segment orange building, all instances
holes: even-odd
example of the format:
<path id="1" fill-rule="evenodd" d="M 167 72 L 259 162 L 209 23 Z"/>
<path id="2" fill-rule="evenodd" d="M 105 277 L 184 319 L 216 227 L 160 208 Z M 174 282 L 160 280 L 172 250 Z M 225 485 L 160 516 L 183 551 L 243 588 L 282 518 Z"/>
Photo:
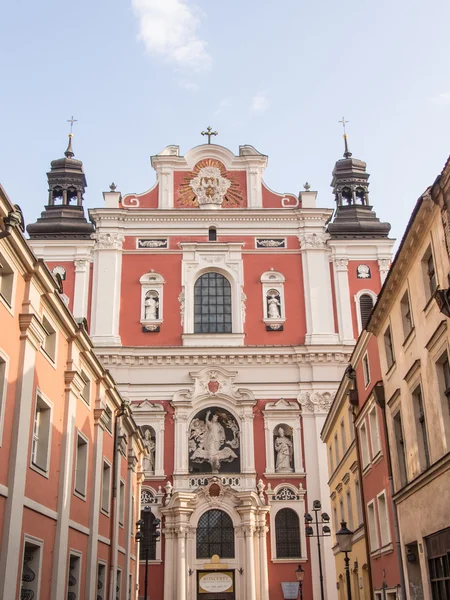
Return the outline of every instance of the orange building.
<path id="1" fill-rule="evenodd" d="M 75 320 L 67 306 L 68 299 L 60 290 L 60 282 L 33 253 L 24 236 L 22 216 L 19 207 L 13 206 L 0 186 L 0 598 L 6 599 L 60 600 L 64 598 L 97 600 L 115 597 L 126 598 L 136 587 L 135 516 L 138 512 L 140 493 L 140 465 L 144 450 L 143 440 L 126 401 L 119 395 L 114 381 L 95 356 L 84 319 Z"/>

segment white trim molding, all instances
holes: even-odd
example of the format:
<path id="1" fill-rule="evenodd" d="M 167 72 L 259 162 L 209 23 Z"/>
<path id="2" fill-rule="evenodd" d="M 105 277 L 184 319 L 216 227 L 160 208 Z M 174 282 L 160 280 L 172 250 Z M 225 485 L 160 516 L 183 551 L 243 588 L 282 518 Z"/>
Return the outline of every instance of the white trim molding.
<path id="1" fill-rule="evenodd" d="M 284 289 L 284 284 L 286 280 L 283 274 L 272 269 L 263 273 L 260 279 L 262 286 L 263 320 L 268 330 L 281 330 L 286 319 Z M 269 297 L 275 306 L 274 311 L 274 315 L 270 316 L 269 301 Z"/>
<path id="2" fill-rule="evenodd" d="M 139 281 L 141 285 L 141 298 L 140 321 L 145 331 L 157 331 L 163 322 L 163 312 L 164 308 L 163 297 L 163 291 L 165 280 L 160 274 L 151 271 L 142 276 Z"/>

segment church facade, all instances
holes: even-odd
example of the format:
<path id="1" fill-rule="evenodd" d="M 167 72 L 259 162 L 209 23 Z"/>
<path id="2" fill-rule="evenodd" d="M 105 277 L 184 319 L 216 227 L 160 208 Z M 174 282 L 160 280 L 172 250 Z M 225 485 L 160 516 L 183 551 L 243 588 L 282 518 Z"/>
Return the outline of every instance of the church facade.
<path id="1" fill-rule="evenodd" d="M 142 464 L 141 508 L 151 507 L 152 516 L 162 520 L 162 538 L 141 554 L 141 579 L 135 598 L 144 598 L 145 557 L 148 561 L 148 589 L 151 600 L 238 599 L 282 600 L 284 583 L 296 581 L 295 571 L 300 563 L 305 571 L 304 598 L 321 598 L 317 542 L 305 536 L 304 514 L 311 510 L 313 501 L 321 500 L 323 512 L 330 512 L 326 449 L 319 437 L 366 312 L 373 304 L 389 269 L 393 240 L 388 238 L 389 224 L 380 222 L 369 203 L 367 165 L 347 152 L 334 168 L 332 181 L 337 211 L 317 206 L 317 194 L 307 186 L 298 195 L 273 193 L 262 180 L 268 158 L 250 146 L 240 146 L 238 154 L 216 144 L 202 144 L 182 155 L 178 146 L 169 146 L 151 159 L 157 182 L 146 193 L 122 195 L 112 184 L 100 207 L 89 211 L 91 223 L 85 218 L 82 203 L 86 183 L 81 162 L 74 159 L 71 143 L 63 160 L 53 162 L 49 177 L 49 200 L 40 219 L 28 228 L 34 250 L 62 280 L 70 311 L 87 320 L 97 355 L 114 377 L 122 394 L 130 399 L 134 418 L 141 427 L 148 453 Z M 330 600 L 336 597 L 336 576 L 330 536 L 321 538 L 324 595 Z"/>

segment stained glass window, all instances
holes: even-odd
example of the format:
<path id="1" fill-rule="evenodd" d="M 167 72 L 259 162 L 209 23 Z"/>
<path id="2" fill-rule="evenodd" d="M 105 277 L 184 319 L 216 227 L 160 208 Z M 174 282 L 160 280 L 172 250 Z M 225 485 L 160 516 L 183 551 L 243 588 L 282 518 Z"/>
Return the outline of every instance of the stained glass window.
<path id="1" fill-rule="evenodd" d="M 231 287 L 229 281 L 221 274 L 214 272 L 210 272 L 201 276 L 196 282 L 194 288 L 194 333 L 232 333 L 231 295 Z"/>
<path id="2" fill-rule="evenodd" d="M 300 527 L 298 515 L 295 511 L 289 508 L 285 508 L 276 513 L 275 519 L 276 541 L 276 552 L 277 558 L 297 558 L 301 557 L 300 533 Z"/>
<path id="3" fill-rule="evenodd" d="M 202 559 L 211 558 L 214 554 L 222 558 L 235 558 L 234 537 L 234 528 L 231 518 L 223 511 L 214 509 L 206 512 L 201 516 L 197 528 L 197 558 Z"/>

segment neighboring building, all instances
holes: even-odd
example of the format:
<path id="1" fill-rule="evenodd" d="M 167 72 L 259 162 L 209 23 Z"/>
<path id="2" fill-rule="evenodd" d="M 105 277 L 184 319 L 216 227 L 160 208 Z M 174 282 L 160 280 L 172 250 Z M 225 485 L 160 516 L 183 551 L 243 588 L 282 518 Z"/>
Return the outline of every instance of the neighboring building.
<path id="1" fill-rule="evenodd" d="M 118 598 L 132 598 L 136 587 L 137 567 L 135 543 L 135 516 L 139 511 L 140 477 L 139 467 L 144 450 L 142 436 L 132 417 L 129 406 L 121 397 L 112 378 L 95 355 L 83 320 L 75 320 L 66 306 L 66 298 L 58 289 L 58 283 L 42 261 L 37 259 L 24 237 L 20 210 L 11 203 L 0 186 L 0 549 L 0 598 L 8 599 L 60 600 L 64 598 L 94 600 Z M 64 279 L 63 270 L 57 272 Z"/>
<path id="2" fill-rule="evenodd" d="M 384 388 L 380 386 L 377 392 L 381 405 L 385 402 L 386 417 L 393 471 L 394 499 L 398 516 L 400 541 L 408 599 L 442 600 L 450 597 L 450 422 L 449 395 L 450 383 L 448 318 L 441 313 L 434 298 L 437 294 L 444 298 L 449 294 L 436 292 L 448 287 L 450 264 L 446 243 L 448 224 L 446 207 L 450 194 L 450 160 L 435 183 L 418 199 L 394 262 L 366 328 L 377 337 Z"/>
<path id="3" fill-rule="evenodd" d="M 75 316 L 87 318 L 97 354 L 131 400 L 136 422 L 143 428 L 148 454 L 141 500 L 163 521 L 161 543 L 151 547 L 149 572 L 152 600 L 192 600 L 222 579 L 230 584 L 223 598 L 249 600 L 282 600 L 282 582 L 294 581 L 298 563 L 305 565 L 304 597 L 320 598 L 318 551 L 305 537 L 303 516 L 314 499 L 320 499 L 328 513 L 326 451 L 318 436 L 355 342 L 354 326 L 366 289 L 379 289 L 389 267 L 393 241 L 387 238 L 390 225 L 379 221 L 369 204 L 366 165 L 348 153 L 336 163 L 332 183 L 337 204 L 334 221 L 328 225 L 334 211 L 316 206 L 316 195 L 307 185 L 299 195 L 273 193 L 262 180 L 268 158 L 249 146 L 240 146 L 238 156 L 216 144 L 203 144 L 180 156 L 179 146 L 169 146 L 151 159 L 157 181 L 147 193 L 121 195 L 112 184 L 102 207 L 89 211 L 96 230 L 92 236 L 81 206 L 86 183 L 81 162 L 74 159 L 71 145 L 64 160 L 54 161 L 49 176 L 50 200 L 38 222 L 28 227 L 34 251 L 55 271 L 65 273 L 64 291 Z M 324 539 L 323 565 L 327 599 L 336 597 L 335 568 L 329 539 Z M 144 589 L 142 565 L 140 595 Z"/>

